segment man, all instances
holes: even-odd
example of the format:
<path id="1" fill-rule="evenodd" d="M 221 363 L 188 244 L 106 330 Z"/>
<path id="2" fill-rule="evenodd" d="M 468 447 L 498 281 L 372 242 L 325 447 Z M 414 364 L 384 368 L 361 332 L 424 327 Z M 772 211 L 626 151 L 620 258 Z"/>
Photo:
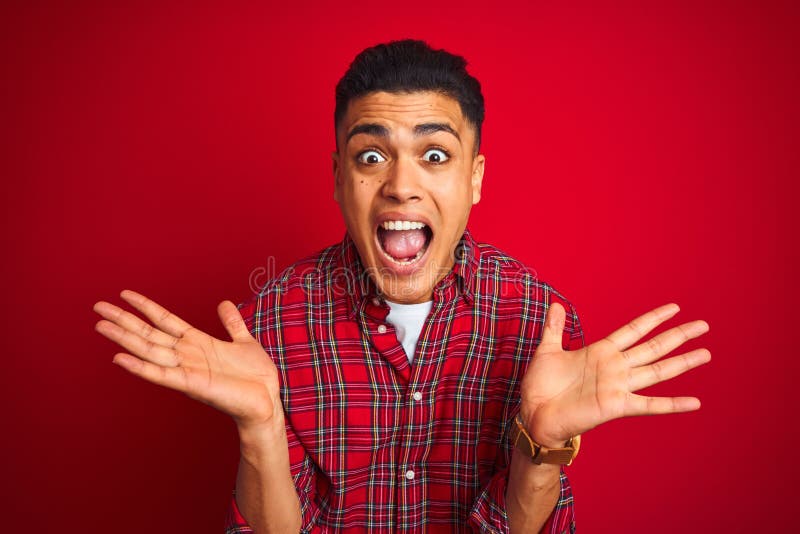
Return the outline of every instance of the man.
<path id="1" fill-rule="evenodd" d="M 238 425 L 241 456 L 228 532 L 361 532 L 573 532 L 572 492 L 562 467 L 577 455 L 580 434 L 608 420 L 633 415 L 682 412 L 700 408 L 697 398 L 647 398 L 632 393 L 710 361 L 704 348 L 660 361 L 662 356 L 709 329 L 702 320 L 683 324 L 636 346 L 641 337 L 679 311 L 675 304 L 661 306 L 586 348 L 574 306 L 518 262 L 490 246 L 476 243 L 466 228 L 471 206 L 479 201 L 485 160 L 479 151 L 483 104 L 479 83 L 466 72 L 464 59 L 413 40 L 367 48 L 354 61 L 337 86 L 335 125 L 337 149 L 333 156 L 334 192 L 348 230 L 342 242 L 292 266 L 237 309 L 229 300 L 219 304 L 218 313 L 233 341 L 212 339 L 142 295 L 126 290 L 120 296 L 154 323 L 155 327 L 107 302 L 97 302 L 98 331 L 131 352 L 115 354 L 114 362 L 146 380 L 184 392 L 231 415 Z"/>

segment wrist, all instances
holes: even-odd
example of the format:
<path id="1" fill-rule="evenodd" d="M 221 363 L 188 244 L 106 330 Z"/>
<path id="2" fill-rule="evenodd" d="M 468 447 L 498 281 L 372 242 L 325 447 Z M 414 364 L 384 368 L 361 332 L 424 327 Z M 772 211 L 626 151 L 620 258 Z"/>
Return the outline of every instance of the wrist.
<path id="1" fill-rule="evenodd" d="M 555 438 L 539 438 L 540 434 L 534 429 L 530 429 L 529 432 L 532 438 L 536 443 L 549 449 L 561 448 L 565 447 L 569 440 L 563 440 Z"/>
<path id="2" fill-rule="evenodd" d="M 508 435 L 511 446 L 520 451 L 535 464 L 544 464 L 571 465 L 580 448 L 580 436 L 577 435 L 566 440 L 560 437 L 539 441 L 532 436 L 521 416 L 522 412 L 515 417 Z"/>
<path id="3" fill-rule="evenodd" d="M 287 444 L 287 438 L 285 425 L 283 417 L 274 417 L 268 421 L 260 423 L 237 423 L 237 429 L 240 441 L 240 449 L 245 450 L 268 448 L 281 444 Z"/>
<path id="4" fill-rule="evenodd" d="M 525 429 L 532 439 L 538 444 L 548 448 L 561 448 L 565 446 L 568 441 L 572 436 L 559 436 L 543 427 L 542 425 L 537 423 L 534 415 L 539 407 L 531 409 L 521 406 L 519 415 Z"/>
<path id="5" fill-rule="evenodd" d="M 269 412 L 240 417 L 233 417 L 235 423 L 241 440 L 253 441 L 270 440 L 278 439 L 285 434 L 285 416 L 280 398 L 276 396 L 272 400 Z"/>

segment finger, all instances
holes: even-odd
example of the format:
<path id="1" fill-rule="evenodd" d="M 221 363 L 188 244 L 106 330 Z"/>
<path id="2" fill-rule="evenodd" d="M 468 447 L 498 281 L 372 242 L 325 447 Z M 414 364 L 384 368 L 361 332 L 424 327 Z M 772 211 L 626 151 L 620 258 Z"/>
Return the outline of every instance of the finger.
<path id="1" fill-rule="evenodd" d="M 154 301 L 132 290 L 124 290 L 120 293 L 120 297 L 146 316 L 151 322 L 170 335 L 180 338 L 188 330 L 192 328 L 190 324 L 184 321 L 161 306 Z"/>
<path id="2" fill-rule="evenodd" d="M 686 412 L 696 410 L 700 408 L 701 404 L 698 398 L 694 397 L 655 397 L 643 396 L 635 394 L 629 394 L 625 407 L 624 416 L 655 415 Z"/>
<path id="3" fill-rule="evenodd" d="M 635 391 L 668 380 L 706 363 L 710 361 L 711 357 L 710 352 L 706 349 L 697 349 L 680 355 L 656 362 L 650 365 L 635 368 L 631 370 L 629 385 L 630 390 Z"/>
<path id="4" fill-rule="evenodd" d="M 629 364 L 633 367 L 637 367 L 655 361 L 691 339 L 695 338 L 707 332 L 709 327 L 705 321 L 699 320 L 677 326 L 666 331 L 631 349 L 625 351 Z"/>
<path id="5" fill-rule="evenodd" d="M 230 300 L 225 300 L 218 305 L 217 311 L 220 319 L 229 335 L 230 335 L 233 341 L 247 341 L 253 339 L 241 315 L 235 305 Z"/>
<path id="6" fill-rule="evenodd" d="M 676 314 L 680 310 L 677 304 L 671 303 L 657 308 L 635 319 L 611 334 L 606 338 L 614 344 L 618 350 L 623 351 L 637 342 L 656 327 Z"/>
<path id="7" fill-rule="evenodd" d="M 155 328 L 135 315 L 110 303 L 103 301 L 99 301 L 93 306 L 93 310 L 106 319 L 111 321 L 123 328 L 137 334 L 143 338 L 151 341 L 162 346 L 171 347 L 175 345 L 178 339 Z"/>
<path id="8" fill-rule="evenodd" d="M 96 331 L 118 344 L 140 358 L 149 362 L 163 366 L 175 367 L 180 364 L 180 358 L 178 354 L 174 349 L 165 347 L 144 339 L 137 335 L 123 328 L 108 320 L 100 320 L 95 327 Z"/>
<path id="9" fill-rule="evenodd" d="M 540 345 L 557 345 L 561 350 L 562 346 L 562 338 L 565 321 L 565 310 L 561 304 L 554 302 L 550 304 L 547 311 Z"/>
<path id="10" fill-rule="evenodd" d="M 132 374 L 155 384 L 183 392 L 187 391 L 188 383 L 185 369 L 176 367 L 165 367 L 139 359 L 132 355 L 124 353 L 118 353 L 113 357 L 113 362 Z"/>

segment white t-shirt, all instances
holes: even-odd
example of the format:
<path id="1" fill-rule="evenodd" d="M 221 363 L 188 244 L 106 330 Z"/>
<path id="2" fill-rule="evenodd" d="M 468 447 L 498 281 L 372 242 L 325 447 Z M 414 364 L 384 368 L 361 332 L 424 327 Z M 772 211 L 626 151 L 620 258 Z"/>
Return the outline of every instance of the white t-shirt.
<path id="1" fill-rule="evenodd" d="M 402 304 L 391 302 L 387 300 L 386 303 L 390 308 L 390 312 L 385 320 L 395 327 L 397 339 L 403 347 L 410 363 L 413 361 L 416 345 L 425 321 L 432 308 L 433 301 L 429 301 L 417 304 Z"/>

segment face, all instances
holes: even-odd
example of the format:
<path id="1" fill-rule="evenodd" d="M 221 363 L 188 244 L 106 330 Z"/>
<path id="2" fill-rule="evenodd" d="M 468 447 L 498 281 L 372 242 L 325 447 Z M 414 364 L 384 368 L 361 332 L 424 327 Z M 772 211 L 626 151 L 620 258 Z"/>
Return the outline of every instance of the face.
<path id="1" fill-rule="evenodd" d="M 403 94 L 375 92 L 351 101 L 346 114 L 337 131 L 338 151 L 334 153 L 335 199 L 339 204 L 347 229 L 357 248 L 362 262 L 380 290 L 388 300 L 401 303 L 417 303 L 431 300 L 433 287 L 453 268 L 455 248 L 463 234 L 472 205 L 479 201 L 484 167 L 484 155 L 474 154 L 475 130 L 463 117 L 457 100 L 434 92 L 419 92 Z"/>

